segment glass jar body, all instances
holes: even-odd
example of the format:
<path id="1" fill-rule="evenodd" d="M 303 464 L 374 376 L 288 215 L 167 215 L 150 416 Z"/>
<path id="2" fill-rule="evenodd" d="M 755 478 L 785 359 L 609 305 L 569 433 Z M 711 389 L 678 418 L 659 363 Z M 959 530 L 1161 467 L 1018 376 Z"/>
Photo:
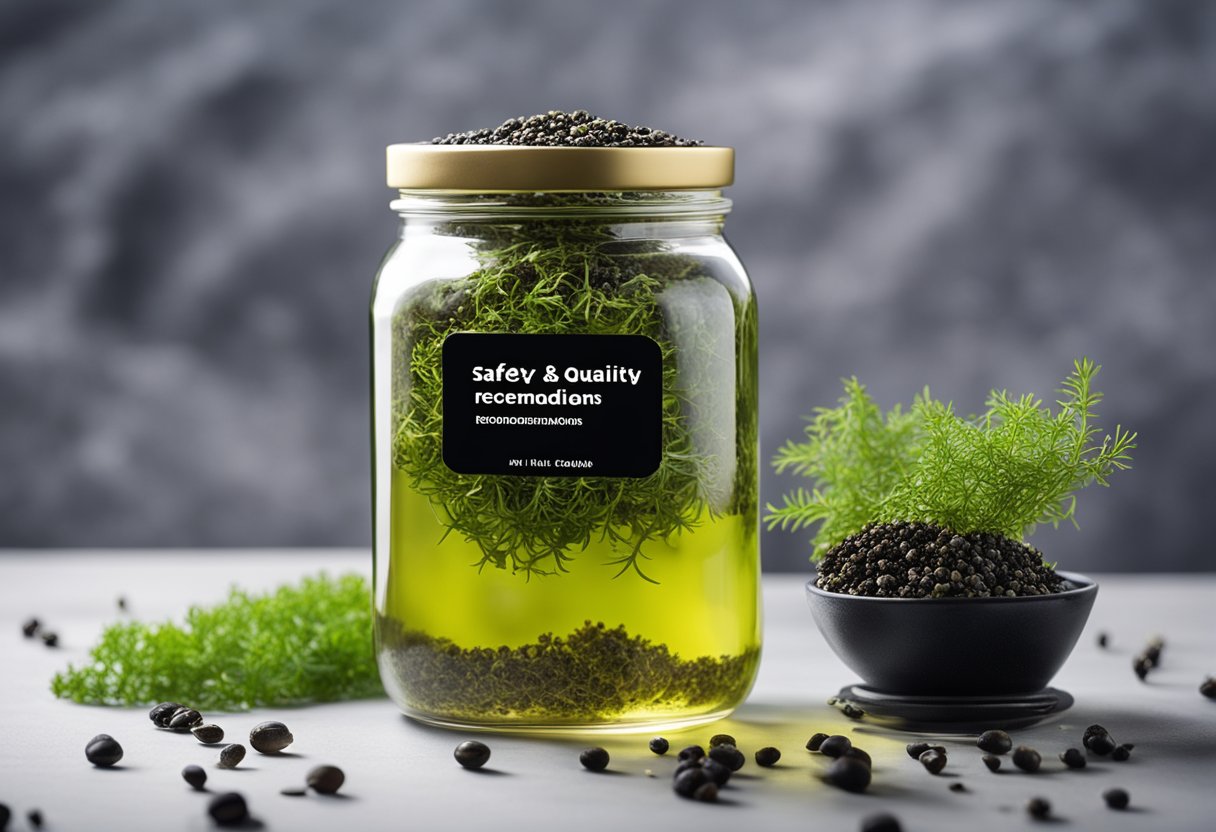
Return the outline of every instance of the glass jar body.
<path id="1" fill-rule="evenodd" d="M 720 233 L 727 202 L 714 192 L 664 194 L 467 196 L 412 194 L 393 204 L 402 217 L 399 235 L 380 268 L 372 300 L 374 529 L 376 646 L 384 687 L 407 715 L 433 723 L 502 730 L 647 729 L 708 721 L 724 716 L 744 699 L 755 677 L 760 647 L 757 433 L 756 305 L 746 273 Z M 584 442 L 587 470 L 529 469 L 524 475 L 495 469 L 489 460 L 462 458 L 487 428 L 465 428 L 476 419 L 496 421 L 491 447 L 509 447 L 526 435 L 541 438 L 516 455 L 522 465 L 580 464 L 580 454 L 547 454 L 548 442 Z M 646 437 L 655 437 L 655 455 L 639 469 L 598 476 L 593 469 L 629 456 Z M 481 342 L 471 377 L 454 362 L 454 336 L 512 336 Z M 606 433 L 580 440 L 577 425 L 613 403 L 618 407 Z M 654 363 L 643 370 L 620 358 L 627 341 L 652 350 Z M 504 392 L 541 390 L 540 407 L 523 411 Z M 520 413 L 553 415 L 560 427 L 521 426 Z M 518 349 L 544 357 L 534 363 L 500 359 Z M 634 399 L 639 382 L 654 382 L 654 398 Z"/>

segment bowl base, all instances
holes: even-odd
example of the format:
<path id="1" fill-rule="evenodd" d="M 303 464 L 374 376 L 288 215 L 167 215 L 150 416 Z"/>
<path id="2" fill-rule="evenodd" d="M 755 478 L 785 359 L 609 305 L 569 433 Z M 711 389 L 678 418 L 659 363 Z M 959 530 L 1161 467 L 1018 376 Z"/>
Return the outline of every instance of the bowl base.
<path id="1" fill-rule="evenodd" d="M 1028 694 L 1001 696 L 921 696 L 896 694 L 878 691 L 859 684 L 845 686 L 828 702 L 853 719 L 897 730 L 924 732 L 972 734 L 995 728 L 1008 730 L 1029 726 L 1068 709 L 1074 702 L 1073 697 L 1065 691 L 1050 687 Z"/>

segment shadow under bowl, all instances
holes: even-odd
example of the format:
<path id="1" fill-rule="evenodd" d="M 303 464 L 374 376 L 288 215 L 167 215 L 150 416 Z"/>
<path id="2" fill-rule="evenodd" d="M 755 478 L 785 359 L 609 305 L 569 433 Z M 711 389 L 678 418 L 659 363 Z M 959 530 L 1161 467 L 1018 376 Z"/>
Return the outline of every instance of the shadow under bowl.
<path id="1" fill-rule="evenodd" d="M 1079 574 L 1057 572 L 1069 588 L 1062 592 L 1041 596 L 981 598 L 883 598 L 835 593 L 815 587 L 813 578 L 806 586 L 808 603 L 817 626 L 836 655 L 875 691 L 918 696 L 983 696 L 1027 694 L 1043 690 L 1071 653 L 1091 612 L 1098 588 L 1095 581 Z"/>

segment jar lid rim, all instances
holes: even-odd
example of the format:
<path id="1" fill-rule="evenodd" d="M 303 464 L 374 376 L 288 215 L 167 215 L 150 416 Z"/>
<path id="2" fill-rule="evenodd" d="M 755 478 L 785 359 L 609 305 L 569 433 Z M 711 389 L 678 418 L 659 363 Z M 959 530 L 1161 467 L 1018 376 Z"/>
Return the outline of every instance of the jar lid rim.
<path id="1" fill-rule="evenodd" d="M 428 143 L 400 143 L 387 146 L 387 187 L 403 190 L 443 190 L 486 193 L 495 192 L 564 192 L 673 190 L 722 188 L 734 182 L 734 148 L 721 146 L 616 148 L 495 145 L 439 145 Z"/>

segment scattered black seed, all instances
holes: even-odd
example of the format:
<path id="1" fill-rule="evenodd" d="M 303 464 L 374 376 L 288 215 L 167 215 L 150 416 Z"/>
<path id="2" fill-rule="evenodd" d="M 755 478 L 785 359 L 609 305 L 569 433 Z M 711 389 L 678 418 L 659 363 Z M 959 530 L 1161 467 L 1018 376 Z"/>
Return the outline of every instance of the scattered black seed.
<path id="1" fill-rule="evenodd" d="M 41 622 L 36 618 L 30 618 L 23 624 L 22 629 L 24 637 L 28 638 L 32 638 L 41 630 Z"/>
<path id="2" fill-rule="evenodd" d="M 664 131 L 646 127 L 633 127 L 617 121 L 595 117 L 586 111 L 579 110 L 569 113 L 554 110 L 546 113 L 509 119 L 496 127 L 449 134 L 432 140 L 432 144 L 452 144 L 590 147 L 644 147 L 699 146 L 702 142 L 683 139 Z"/>
<path id="3" fill-rule="evenodd" d="M 824 733 L 816 733 L 807 740 L 806 748 L 808 751 L 817 752 L 821 750 L 822 743 L 830 736 Z"/>
<path id="4" fill-rule="evenodd" d="M 952 792 L 961 793 L 967 791 L 965 784 L 961 782 L 957 782 L 950 784 L 949 788 Z"/>
<path id="5" fill-rule="evenodd" d="M 699 760 L 706 756 L 703 748 L 698 745 L 693 745 L 684 748 L 678 752 L 677 759 L 681 761 L 692 760 Z"/>
<path id="6" fill-rule="evenodd" d="M 1083 736 L 1083 744 L 1087 747 L 1090 739 L 1094 736 L 1101 734 L 1109 734 L 1109 731 L 1103 726 L 1099 724 L 1092 724 L 1085 729 Z"/>
<path id="7" fill-rule="evenodd" d="M 1096 639 L 1096 642 L 1099 647 L 1104 649 L 1108 647 L 1109 643 L 1109 638 L 1107 632 L 1099 632 Z"/>
<path id="8" fill-rule="evenodd" d="M 306 788 L 291 787 L 279 790 L 281 795 L 293 797 L 299 797 L 306 796 L 308 792 Z"/>
<path id="9" fill-rule="evenodd" d="M 690 759 L 688 760 L 679 761 L 673 772 L 673 777 L 686 770 L 693 768 L 699 768 L 706 762 L 708 758 L 702 758 L 695 760 Z"/>
<path id="10" fill-rule="evenodd" d="M 265 721 L 257 725 L 251 730 L 249 738 L 250 745 L 257 751 L 264 754 L 271 754 L 279 752 L 290 746 L 294 739 L 293 735 L 282 722 L 274 721 Z"/>
<path id="11" fill-rule="evenodd" d="M 770 767 L 775 765 L 780 760 L 781 754 L 780 750 L 774 747 L 764 747 L 755 752 L 755 760 L 758 765 L 764 767 Z"/>
<path id="12" fill-rule="evenodd" d="M 711 749 L 720 745 L 729 745 L 737 747 L 737 743 L 734 737 L 728 734 L 714 734 L 709 741 L 709 746 Z"/>
<path id="13" fill-rule="evenodd" d="M 706 783 L 711 782 L 710 776 L 701 766 L 697 765 L 679 772 L 675 776 L 673 782 L 673 788 L 679 795 L 690 798 L 694 796 L 696 790 Z"/>
<path id="14" fill-rule="evenodd" d="M 222 742 L 224 735 L 224 731 L 220 726 L 212 724 L 206 724 L 193 727 L 191 731 L 195 738 L 201 743 L 210 745 Z"/>
<path id="15" fill-rule="evenodd" d="M 480 769 L 489 759 L 491 754 L 490 747 L 479 741 L 466 741 L 461 743 L 455 748 L 454 755 L 457 762 L 466 769 Z"/>
<path id="16" fill-rule="evenodd" d="M 6 804 L 0 803 L 0 832 L 6 829 L 10 819 L 11 819 L 11 810 Z"/>
<path id="17" fill-rule="evenodd" d="M 1112 809 L 1121 810 L 1126 809 L 1130 802 L 1129 792 L 1122 788 L 1113 788 L 1103 792 L 1102 796 L 1107 806 Z"/>
<path id="18" fill-rule="evenodd" d="M 124 612 L 127 608 L 127 599 L 123 596 L 118 596 L 116 600 L 117 607 Z"/>
<path id="19" fill-rule="evenodd" d="M 817 587 L 842 594 L 888 597 L 977 597 L 1045 595 L 1061 591 L 1065 585 L 1032 546 L 1000 536 L 980 532 L 959 536 L 941 527 L 922 523 L 901 522 L 868 526 L 828 551 L 818 565 Z"/>
<path id="20" fill-rule="evenodd" d="M 649 750 L 658 755 L 665 755 L 669 749 L 670 746 L 669 741 L 662 737 L 655 737 L 650 740 L 649 745 Z"/>
<path id="21" fill-rule="evenodd" d="M 169 729 L 179 733 L 187 733 L 194 727 L 202 723 L 202 716 L 197 710 L 186 707 L 181 707 L 177 709 L 169 720 L 167 726 Z"/>
<path id="22" fill-rule="evenodd" d="M 863 819 L 860 828 L 861 832 L 902 832 L 902 826 L 897 818 L 893 815 L 886 813 L 882 813 L 869 816 Z"/>
<path id="23" fill-rule="evenodd" d="M 1208 699 L 1216 699 L 1216 677 L 1207 677 L 1204 682 L 1199 686 L 1199 692 Z"/>
<path id="24" fill-rule="evenodd" d="M 43 827 L 45 820 L 42 812 L 38 809 L 34 809 L 27 812 L 27 820 L 32 827 L 39 829 Z"/>
<path id="25" fill-rule="evenodd" d="M 1051 805 L 1049 801 L 1041 797 L 1034 797 L 1027 803 L 1026 810 L 1032 817 L 1038 820 L 1042 820 L 1048 818 L 1051 813 Z"/>
<path id="26" fill-rule="evenodd" d="M 209 804 L 208 812 L 215 822 L 222 826 L 237 825 L 247 820 L 249 816 L 246 802 L 240 794 L 233 792 L 217 795 Z"/>
<path id="27" fill-rule="evenodd" d="M 712 782 L 702 784 L 693 792 L 693 798 L 698 801 L 705 802 L 715 802 L 718 797 L 718 786 Z"/>
<path id="28" fill-rule="evenodd" d="M 1070 748 L 1059 754 L 1059 758 L 1069 769 L 1080 769 L 1085 767 L 1087 762 L 1083 752 L 1075 748 Z"/>
<path id="29" fill-rule="evenodd" d="M 852 746 L 852 742 L 848 737 L 841 735 L 833 735 L 826 738 L 820 745 L 819 752 L 829 757 L 838 758 L 845 754 Z"/>
<path id="30" fill-rule="evenodd" d="M 852 746 L 843 756 L 858 759 L 868 766 L 872 767 L 872 760 L 869 754 L 864 750 L 856 746 Z"/>
<path id="31" fill-rule="evenodd" d="M 85 755 L 89 762 L 98 767 L 110 767 L 118 763 L 123 758 L 123 750 L 120 744 L 110 736 L 106 734 L 100 734 L 91 739 L 86 746 Z"/>
<path id="32" fill-rule="evenodd" d="M 1011 738 L 1008 733 L 1002 730 L 989 730 L 980 735 L 977 741 L 977 745 L 980 749 L 992 754 L 1000 755 L 1009 752 L 1013 747 Z"/>
<path id="33" fill-rule="evenodd" d="M 711 747 L 707 755 L 711 759 L 724 765 L 733 772 L 739 770 L 745 763 L 747 757 L 732 744 L 722 744 L 717 746 Z"/>
<path id="34" fill-rule="evenodd" d="M 609 754 L 607 750 L 601 747 L 595 747 L 584 750 L 581 754 L 579 758 L 582 765 L 587 769 L 591 771 L 597 772 L 605 770 L 609 763 Z"/>
<path id="35" fill-rule="evenodd" d="M 1091 752 L 1100 756 L 1105 756 L 1111 754 L 1118 746 L 1108 733 L 1102 733 L 1093 735 L 1083 742 L 1086 748 Z"/>
<path id="36" fill-rule="evenodd" d="M 906 750 L 909 756 L 914 759 L 919 759 L 920 755 L 932 748 L 931 744 L 924 742 L 916 742 L 906 744 Z"/>
<path id="37" fill-rule="evenodd" d="M 53 632 L 42 632 L 41 637 L 44 645 L 49 648 L 53 648 L 58 646 L 59 639 L 57 634 Z"/>
<path id="38" fill-rule="evenodd" d="M 246 755 L 246 748 L 241 744 L 230 744 L 221 749 L 219 760 L 219 766 L 222 768 L 234 768 L 239 765 Z"/>
<path id="39" fill-rule="evenodd" d="M 871 782 L 871 768 L 855 757 L 839 757 L 832 762 L 824 776 L 825 781 L 846 791 L 858 793 L 864 791 Z"/>
<path id="40" fill-rule="evenodd" d="M 158 727 L 167 728 L 170 720 L 175 712 L 182 707 L 179 703 L 169 702 L 163 702 L 150 709 L 149 714 L 149 719 Z"/>
<path id="41" fill-rule="evenodd" d="M 699 764 L 708 776 L 710 780 L 720 787 L 724 786 L 730 779 L 732 771 L 728 766 L 713 759 L 707 758 Z"/>
<path id="42" fill-rule="evenodd" d="M 935 775 L 940 773 L 945 767 L 947 763 L 947 755 L 931 748 L 920 755 L 919 760 L 926 770 Z"/>
<path id="43" fill-rule="evenodd" d="M 306 778 L 307 785 L 319 794 L 331 795 L 337 792 L 341 787 L 346 779 L 344 773 L 340 768 L 330 765 L 321 765 L 310 770 Z"/>
<path id="44" fill-rule="evenodd" d="M 196 790 L 203 790 L 207 777 L 205 770 L 201 767 L 197 765 L 187 765 L 182 769 L 181 774 L 183 778 L 190 786 Z"/>
<path id="45" fill-rule="evenodd" d="M 1112 751 L 1111 756 L 1112 760 L 1121 762 L 1129 759 L 1131 750 L 1135 747 L 1131 744 L 1121 744 Z"/>
<path id="46" fill-rule="evenodd" d="M 1133 658 L 1133 669 L 1135 674 L 1140 681 L 1145 681 L 1149 672 L 1154 667 L 1144 655 L 1139 655 Z"/>
<path id="47" fill-rule="evenodd" d="M 850 719 L 856 720 L 860 720 L 864 717 L 865 713 L 861 708 L 850 702 L 844 702 L 839 704 L 839 708 L 843 715 Z"/>
<path id="48" fill-rule="evenodd" d="M 1036 750 L 1027 746 L 1019 746 L 1013 751 L 1012 758 L 1013 763 L 1019 768 L 1027 772 L 1035 772 L 1040 768 L 1041 762 L 1041 756 Z"/>
<path id="49" fill-rule="evenodd" d="M 982 758 L 982 760 L 985 765 L 991 772 L 995 772 L 999 770 L 1001 766 L 1001 758 L 997 756 L 989 754 L 985 754 Z"/>

